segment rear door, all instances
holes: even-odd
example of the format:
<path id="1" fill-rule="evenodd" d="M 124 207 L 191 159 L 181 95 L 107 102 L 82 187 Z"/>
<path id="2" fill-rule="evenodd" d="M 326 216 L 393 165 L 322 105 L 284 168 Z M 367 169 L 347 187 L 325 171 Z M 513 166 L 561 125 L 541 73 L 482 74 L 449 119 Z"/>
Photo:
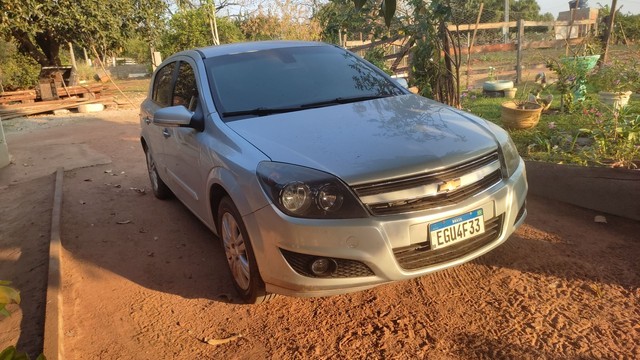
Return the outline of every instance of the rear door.
<path id="1" fill-rule="evenodd" d="M 172 96 L 176 73 L 176 62 L 172 62 L 165 65 L 156 72 L 153 81 L 150 94 L 141 105 L 141 120 L 142 134 L 157 165 L 158 172 L 163 180 L 167 178 L 165 159 L 164 139 L 168 132 L 165 128 L 153 124 L 152 120 L 155 112 L 160 109 L 171 105 L 172 101 Z"/>

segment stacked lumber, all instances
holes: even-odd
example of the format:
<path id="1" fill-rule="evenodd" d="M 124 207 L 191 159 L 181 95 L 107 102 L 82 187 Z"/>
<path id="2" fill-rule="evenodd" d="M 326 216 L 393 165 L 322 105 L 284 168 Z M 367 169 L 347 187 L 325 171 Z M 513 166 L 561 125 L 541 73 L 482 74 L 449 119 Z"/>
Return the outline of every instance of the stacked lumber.
<path id="1" fill-rule="evenodd" d="M 7 91 L 0 94 L 0 105 L 3 104 L 18 102 L 23 103 L 32 103 L 37 97 L 36 90 L 22 90 L 20 91 Z"/>
<path id="2" fill-rule="evenodd" d="M 69 86 L 64 86 L 56 88 L 56 93 L 58 98 L 62 99 L 80 96 L 87 98 L 99 98 L 104 88 L 103 84 L 95 83 L 97 84 Z M 39 99 L 39 95 L 36 90 L 23 90 L 19 91 L 9 91 L 0 93 L 0 105 L 18 103 L 24 104 L 31 103 Z"/>
<path id="3" fill-rule="evenodd" d="M 114 103 L 113 98 L 90 99 L 76 98 L 67 98 L 69 99 L 47 101 L 43 101 L 31 104 L 5 105 L 0 106 L 0 120 L 7 120 L 19 117 L 52 112 L 56 110 L 69 109 L 77 108 L 80 105 L 99 103 Z"/>
<path id="4" fill-rule="evenodd" d="M 93 84 L 89 85 L 79 85 L 73 86 L 59 87 L 55 90 L 60 98 L 69 97 L 80 95 L 84 96 L 88 95 L 92 95 L 99 98 L 104 86 L 103 84 Z"/>

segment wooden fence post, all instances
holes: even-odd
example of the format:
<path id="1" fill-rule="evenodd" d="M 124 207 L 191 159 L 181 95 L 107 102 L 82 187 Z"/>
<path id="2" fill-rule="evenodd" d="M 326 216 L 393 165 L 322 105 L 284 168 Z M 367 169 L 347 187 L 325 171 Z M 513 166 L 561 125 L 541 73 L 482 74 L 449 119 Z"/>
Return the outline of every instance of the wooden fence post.
<path id="1" fill-rule="evenodd" d="M 517 45 L 517 52 L 516 75 L 516 84 L 522 82 L 522 53 L 524 37 L 524 19 L 518 20 Z"/>

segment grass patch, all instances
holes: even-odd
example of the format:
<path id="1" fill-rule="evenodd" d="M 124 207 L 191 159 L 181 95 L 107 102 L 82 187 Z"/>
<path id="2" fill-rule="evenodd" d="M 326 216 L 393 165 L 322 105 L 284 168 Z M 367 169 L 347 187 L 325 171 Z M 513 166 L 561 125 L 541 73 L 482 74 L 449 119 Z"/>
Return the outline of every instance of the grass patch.
<path id="1" fill-rule="evenodd" d="M 507 130 L 517 146 L 520 154 L 524 159 L 557 163 L 584 165 L 596 165 L 635 168 L 640 157 L 640 101 L 633 99 L 626 108 L 618 112 L 600 103 L 595 94 L 590 94 L 585 101 L 577 104 L 574 113 L 560 113 L 559 94 L 554 93 L 554 99 L 550 110 L 542 115 L 537 126 L 531 129 L 515 130 Z M 464 96 L 463 109 L 505 128 L 501 118 L 501 104 L 510 100 L 503 98 L 488 98 L 477 92 Z"/>

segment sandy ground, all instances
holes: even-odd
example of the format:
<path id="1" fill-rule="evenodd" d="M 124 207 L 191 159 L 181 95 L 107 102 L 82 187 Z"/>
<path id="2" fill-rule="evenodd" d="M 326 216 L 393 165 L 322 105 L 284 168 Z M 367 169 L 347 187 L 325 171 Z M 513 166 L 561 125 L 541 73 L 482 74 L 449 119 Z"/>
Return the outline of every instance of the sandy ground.
<path id="1" fill-rule="evenodd" d="M 306 358 L 553 359 L 631 359 L 640 357 L 640 223 L 607 215 L 608 224 L 594 223 L 595 212 L 530 196 L 528 222 L 503 246 L 471 263 L 414 280 L 381 286 L 364 292 L 325 298 L 304 299 L 281 297 L 261 305 L 238 304 L 219 242 L 178 200 L 159 201 L 150 192 L 135 110 L 118 110 L 96 114 L 38 118 L 4 123 L 15 164 L 0 171 L 0 278 L 12 279 L 23 292 L 23 305 L 11 307 L 12 317 L 0 320 L 0 348 L 17 343 L 34 355 L 42 346 L 46 256 L 55 167 L 65 164 L 62 235 L 63 249 L 64 345 L 67 359 L 221 359 Z M 229 338 L 227 344 L 211 345 L 204 340 Z"/>

